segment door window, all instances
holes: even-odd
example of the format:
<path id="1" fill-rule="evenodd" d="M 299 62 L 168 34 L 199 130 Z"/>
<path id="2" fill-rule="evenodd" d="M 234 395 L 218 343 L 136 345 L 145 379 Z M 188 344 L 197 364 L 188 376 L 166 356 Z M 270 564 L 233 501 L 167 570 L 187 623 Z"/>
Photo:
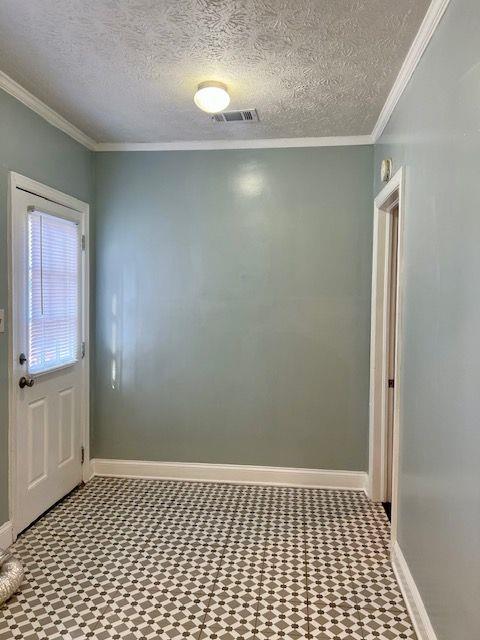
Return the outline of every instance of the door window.
<path id="1" fill-rule="evenodd" d="M 77 223 L 67 219 L 36 210 L 28 211 L 27 283 L 28 295 L 27 308 L 28 370 L 29 374 L 40 374 L 73 364 L 78 361 L 80 350 L 80 253 L 81 249 L 79 227 Z"/>

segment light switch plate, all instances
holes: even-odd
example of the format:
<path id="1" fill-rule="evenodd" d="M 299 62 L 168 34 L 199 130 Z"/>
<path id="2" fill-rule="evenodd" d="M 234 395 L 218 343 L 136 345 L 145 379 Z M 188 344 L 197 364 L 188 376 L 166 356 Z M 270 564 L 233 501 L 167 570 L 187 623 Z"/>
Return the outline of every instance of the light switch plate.
<path id="1" fill-rule="evenodd" d="M 5 330 L 5 314 L 4 309 L 0 309 L 0 333 L 3 333 Z"/>

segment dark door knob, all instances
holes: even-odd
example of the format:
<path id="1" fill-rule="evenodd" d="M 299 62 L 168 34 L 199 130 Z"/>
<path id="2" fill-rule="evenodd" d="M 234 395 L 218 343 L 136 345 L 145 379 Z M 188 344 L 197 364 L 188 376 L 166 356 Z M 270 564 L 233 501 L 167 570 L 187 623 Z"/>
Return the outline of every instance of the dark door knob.
<path id="1" fill-rule="evenodd" d="M 22 376 L 19 381 L 19 387 L 23 389 L 24 387 L 28 387 L 30 388 L 34 386 L 35 380 L 32 378 L 28 378 L 24 376 Z"/>

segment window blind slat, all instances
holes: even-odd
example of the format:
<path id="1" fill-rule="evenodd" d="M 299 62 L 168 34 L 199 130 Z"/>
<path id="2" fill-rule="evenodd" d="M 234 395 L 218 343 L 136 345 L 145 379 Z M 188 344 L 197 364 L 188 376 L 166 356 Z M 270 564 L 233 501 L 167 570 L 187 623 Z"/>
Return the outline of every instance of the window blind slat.
<path id="1" fill-rule="evenodd" d="M 28 351 L 28 371 L 32 374 L 41 373 L 76 362 L 79 358 L 80 332 L 79 314 L 80 272 L 79 229 L 77 224 L 68 220 L 38 211 L 33 211 L 28 213 L 28 296 L 27 315 Z"/>

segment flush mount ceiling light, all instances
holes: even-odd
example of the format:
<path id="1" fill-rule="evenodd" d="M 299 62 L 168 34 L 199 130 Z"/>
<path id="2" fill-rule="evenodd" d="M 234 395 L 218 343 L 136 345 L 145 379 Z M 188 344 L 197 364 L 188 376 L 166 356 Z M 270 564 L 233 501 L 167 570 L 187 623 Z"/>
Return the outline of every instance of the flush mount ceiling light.
<path id="1" fill-rule="evenodd" d="M 212 81 L 207 81 L 199 84 L 196 92 L 194 96 L 194 101 L 197 107 L 208 113 L 217 113 L 225 109 L 230 104 L 230 97 L 228 93 L 226 85 L 220 82 Z"/>

